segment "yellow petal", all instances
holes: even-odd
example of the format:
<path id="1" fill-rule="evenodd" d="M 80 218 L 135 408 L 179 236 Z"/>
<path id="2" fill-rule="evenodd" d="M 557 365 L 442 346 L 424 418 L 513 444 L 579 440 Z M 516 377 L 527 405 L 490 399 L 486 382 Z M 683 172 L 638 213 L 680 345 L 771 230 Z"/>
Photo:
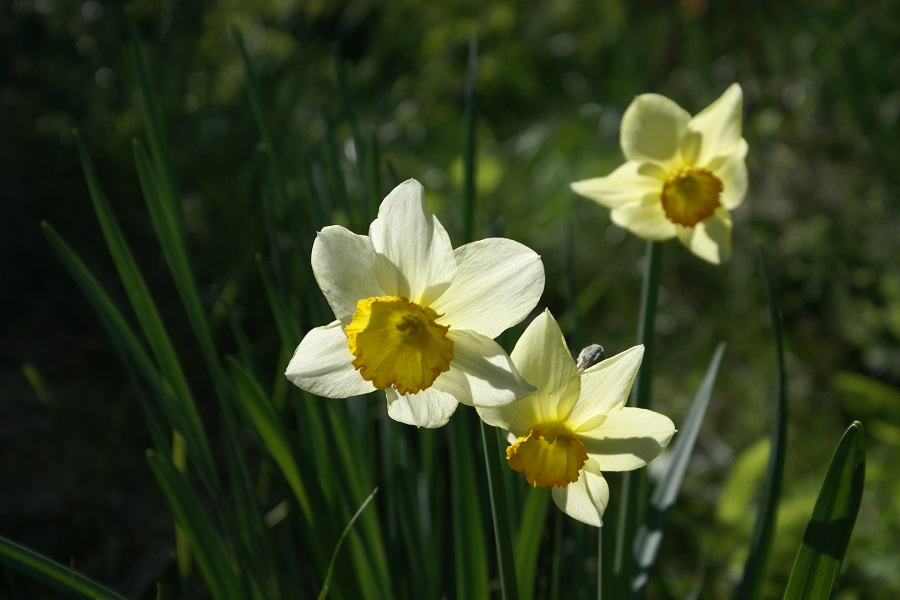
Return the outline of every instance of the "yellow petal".
<path id="1" fill-rule="evenodd" d="M 667 172 L 657 165 L 650 163 L 642 163 L 629 161 L 619 167 L 607 176 L 579 181 L 570 184 L 573 191 L 598 203 L 608 208 L 614 208 L 630 202 L 638 204 L 645 195 L 660 192 L 667 176 Z"/>
<path id="2" fill-rule="evenodd" d="M 681 164 L 680 142 L 690 120 L 690 115 L 669 98 L 655 94 L 643 94 L 634 99 L 624 113 L 621 125 L 620 141 L 623 152 L 627 160 L 632 161 L 657 163 L 670 171 Z"/>
<path id="3" fill-rule="evenodd" d="M 712 216 L 693 227 L 678 227 L 678 239 L 695 255 L 713 264 L 720 264 L 728 260 L 731 255 L 731 236 L 732 222 L 728 211 L 720 207 Z"/>
<path id="4" fill-rule="evenodd" d="M 729 155 L 735 152 L 741 140 L 743 105 L 743 96 L 741 86 L 735 83 L 730 86 L 718 99 L 690 120 L 687 128 L 694 134 L 699 135 L 700 139 L 698 154 L 693 164 L 701 167 L 705 166 L 715 158 Z"/>
<path id="5" fill-rule="evenodd" d="M 675 224 L 668 220 L 661 204 L 660 193 L 655 193 L 644 197 L 639 204 L 627 204 L 611 210 L 611 219 L 615 224 L 645 239 L 654 240 L 666 240 L 675 237 L 677 232 Z"/>

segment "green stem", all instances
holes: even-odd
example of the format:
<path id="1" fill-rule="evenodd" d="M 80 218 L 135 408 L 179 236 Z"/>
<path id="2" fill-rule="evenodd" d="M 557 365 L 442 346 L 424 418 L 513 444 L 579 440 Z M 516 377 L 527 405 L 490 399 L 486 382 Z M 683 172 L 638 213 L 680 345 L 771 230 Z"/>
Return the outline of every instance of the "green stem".
<path id="1" fill-rule="evenodd" d="M 645 469 L 622 473 L 622 490 L 616 522 L 616 541 L 613 570 L 614 574 L 614 597 L 625 597 L 629 591 L 633 561 L 633 546 L 638 524 L 642 522 L 646 511 L 646 490 L 647 486 Z M 631 394 L 631 405 L 641 408 L 649 409 L 651 402 L 653 357 L 655 345 L 654 327 L 658 296 L 661 246 L 658 242 L 648 241 L 644 269 L 638 329 L 638 343 L 644 344 L 644 354 L 643 361 Z"/>
<path id="2" fill-rule="evenodd" d="M 485 460 L 489 484 L 492 519 L 493 519 L 502 597 L 505 600 L 516 600 L 518 596 L 517 582 L 515 568 L 505 490 L 503 483 L 500 459 L 500 449 L 496 430 L 480 420 L 482 438 L 485 455 Z"/>

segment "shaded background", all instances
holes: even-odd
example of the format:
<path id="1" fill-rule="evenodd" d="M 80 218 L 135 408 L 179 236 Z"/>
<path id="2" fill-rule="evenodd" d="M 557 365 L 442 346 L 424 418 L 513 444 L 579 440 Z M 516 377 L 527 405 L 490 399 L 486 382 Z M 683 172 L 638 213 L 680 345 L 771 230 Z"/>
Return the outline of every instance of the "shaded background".
<path id="1" fill-rule="evenodd" d="M 308 185 L 300 162 L 309 161 L 313 184 L 325 194 L 341 182 L 352 199 L 363 195 L 335 64 L 344 66 L 361 132 L 378 140 L 385 166 L 384 193 L 392 181 L 415 177 L 424 183 L 429 204 L 451 231 L 459 232 L 464 80 L 468 40 L 478 36 L 478 230 L 518 239 L 543 255 L 549 281 L 542 304 L 558 315 L 573 348 L 598 341 L 615 353 L 633 343 L 644 243 L 610 224 L 608 212 L 568 191 L 569 181 L 606 174 L 621 162 L 617 129 L 623 110 L 639 92 L 662 92 L 695 114 L 737 80 L 744 90 L 751 187 L 746 203 L 734 213 L 734 259 L 722 268 L 701 263 L 673 241 L 664 248 L 654 408 L 679 420 L 719 339 L 730 344 L 706 425 L 657 569 L 655 594 L 682 596 L 704 564 L 711 596 L 723 595 L 739 572 L 754 517 L 754 493 L 763 470 L 774 382 L 773 353 L 756 253 L 763 246 L 775 273 L 788 350 L 790 445 L 769 593 L 779 598 L 834 445 L 850 420 L 861 419 L 869 435 L 868 479 L 862 508 L 842 575 L 842 598 L 884 597 L 900 590 L 898 446 L 900 442 L 900 266 L 897 262 L 900 88 L 900 7 L 890 0 L 809 2 L 549 2 L 540 10 L 524 10 L 516 2 L 356 2 L 133 2 L 130 8 L 148 53 L 165 116 L 198 282 L 208 290 L 209 306 L 226 289 L 240 310 L 263 365 L 277 361 L 277 340 L 255 272 L 253 255 L 266 251 L 258 141 L 232 27 L 239 27 L 263 82 L 265 103 L 296 188 Z M 77 126 L 85 138 L 104 186 L 190 372 L 196 351 L 141 199 L 129 143 L 144 136 L 123 12 L 118 3 L 62 0 L 15 0 L 0 9 L 0 261 L 0 532 L 131 595 L 141 595 L 158 579 L 173 578 L 171 519 L 143 458 L 150 443 L 125 376 L 93 312 L 43 239 L 39 225 L 45 218 L 67 238 L 114 296 L 124 298 L 91 208 L 70 130 Z M 0 592 L 33 597 L 27 580 L 4 571 Z M 567 260 L 575 270 L 574 290 L 566 283 Z M 347 218 L 331 197 L 334 222 Z M 330 129 L 344 145 L 329 147 Z"/>

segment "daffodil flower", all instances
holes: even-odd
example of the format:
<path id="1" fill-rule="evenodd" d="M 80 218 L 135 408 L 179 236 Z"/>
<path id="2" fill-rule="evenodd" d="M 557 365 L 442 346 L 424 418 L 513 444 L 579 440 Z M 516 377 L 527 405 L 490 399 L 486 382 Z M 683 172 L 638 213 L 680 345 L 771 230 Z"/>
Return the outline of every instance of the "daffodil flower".
<path id="1" fill-rule="evenodd" d="M 285 374 L 298 387 L 327 398 L 343 398 L 383 389 L 386 393 L 389 416 L 398 421 L 423 427 L 439 427 L 447 422 L 459 403 L 490 408 L 512 402 L 535 389 L 522 379 L 506 352 L 492 339 L 526 317 L 536 304 L 544 288 L 544 269 L 539 255 L 521 244 L 504 238 L 485 239 L 453 249 L 448 234 L 436 217 L 426 211 L 422 184 L 410 179 L 398 186 L 385 198 L 367 236 L 357 235 L 340 226 L 328 226 L 318 233 L 312 249 L 312 270 L 336 318 L 332 323 L 310 330 L 299 344 Z"/>
<path id="2" fill-rule="evenodd" d="M 607 176 L 575 182 L 571 186 L 574 191 L 611 209 L 611 220 L 618 225 L 648 240 L 664 240 L 676 237 L 694 254 L 709 262 L 718 264 L 730 257 L 732 221 L 729 211 L 741 204 L 747 192 L 747 172 L 745 162 L 748 146 L 742 136 L 742 89 L 734 83 L 714 103 L 693 117 L 670 99 L 656 94 L 639 95 L 627 109 L 621 122 L 620 143 L 627 162 Z"/>
<path id="3" fill-rule="evenodd" d="M 644 346 L 636 346 L 580 372 L 570 354 L 558 325 L 549 312 L 545 312 L 533 321 L 522 335 L 511 355 L 522 376 L 537 387 L 536 391 L 515 403 L 502 407 L 478 408 L 478 414 L 485 422 L 509 431 L 508 463 L 511 468 L 524 474 L 528 483 L 535 487 L 552 487 L 553 502 L 566 514 L 589 525 L 600 526 L 609 498 L 609 489 L 602 471 L 626 471 L 643 467 L 665 448 L 676 431 L 670 418 L 652 411 L 624 406 L 642 360 Z"/>

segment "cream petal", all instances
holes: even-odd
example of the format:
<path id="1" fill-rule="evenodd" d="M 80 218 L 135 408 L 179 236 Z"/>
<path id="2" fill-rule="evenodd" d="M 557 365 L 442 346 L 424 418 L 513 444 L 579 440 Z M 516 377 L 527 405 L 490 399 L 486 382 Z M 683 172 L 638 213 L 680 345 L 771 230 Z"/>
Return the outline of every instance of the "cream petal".
<path id="1" fill-rule="evenodd" d="M 430 306 L 443 317 L 440 322 L 450 325 L 451 329 L 463 329 L 472 330 L 491 338 L 523 320 L 536 305 L 544 289 L 545 278 L 543 264 L 539 255 L 524 245 L 509 239 L 493 238 L 464 245 L 455 251 L 457 267 L 456 275 L 447 291 Z"/>
<path id="2" fill-rule="evenodd" d="M 414 394 L 401 395 L 395 390 L 389 387 L 385 390 L 387 401 L 388 415 L 393 419 L 399 422 L 419 427 L 432 428 L 440 427 L 446 424 L 458 406 L 458 402 L 450 395 L 437 391 L 433 387 Z"/>
<path id="3" fill-rule="evenodd" d="M 353 356 L 349 350 L 346 336 L 340 321 L 335 321 L 330 324 L 312 329 L 305 336 L 297 348 L 285 372 L 286 377 L 299 387 L 313 394 L 329 398 L 345 398 L 375 391 L 374 385 L 362 378 L 352 365 Z"/>
<path id="4" fill-rule="evenodd" d="M 748 143 L 742 139 L 738 146 L 738 150 L 731 154 L 716 161 L 711 169 L 724 185 L 720 200 L 723 207 L 731 211 L 742 203 L 746 195 L 748 187 L 748 175 L 745 160 L 748 149 Z"/>
<path id="5" fill-rule="evenodd" d="M 673 101 L 663 96 L 655 94 L 644 94 L 635 98 L 624 113 L 621 124 L 620 141 L 623 152 L 627 160 L 632 161 L 656 163 L 669 170 L 675 170 L 681 161 L 679 144 L 690 120 L 690 115 Z"/>
<path id="6" fill-rule="evenodd" d="M 687 127 L 693 134 L 698 134 L 700 139 L 697 156 L 693 164 L 703 167 L 717 157 L 724 156 L 734 153 L 741 141 L 743 106 L 743 96 L 741 86 L 735 83 L 730 86 L 718 99 L 690 120 Z"/>
<path id="7" fill-rule="evenodd" d="M 652 163 L 644 163 L 628 161 L 607 176 L 579 181 L 570 184 L 571 189 L 578 194 L 588 198 L 608 208 L 615 208 L 627 203 L 639 203 L 643 197 L 649 194 L 660 194 L 667 175 L 667 171 Z"/>
<path id="8" fill-rule="evenodd" d="M 386 295 L 381 288 L 375 275 L 375 252 L 368 237 L 355 234 L 340 226 L 329 226 L 319 232 L 313 245 L 311 263 L 314 274 L 319 285 L 337 319 L 346 325 L 350 322 L 356 310 L 357 302 L 362 299 Z"/>
<path id="9" fill-rule="evenodd" d="M 626 471 L 642 467 L 658 456 L 671 440 L 675 432 L 674 424 L 668 417 L 650 410 L 626 407 L 609 414 L 604 422 L 597 428 L 577 433 L 579 439 L 584 445 L 589 456 L 598 462 L 599 467 L 604 471 Z"/>
<path id="10" fill-rule="evenodd" d="M 602 526 L 602 518 L 609 501 L 609 489 L 607 483 L 595 461 L 588 460 L 579 474 L 579 480 L 565 487 L 552 487 L 552 495 L 554 502 L 558 508 L 571 517 L 586 524 L 598 527 Z"/>
<path id="11" fill-rule="evenodd" d="M 644 350 L 643 345 L 638 345 L 609 358 L 584 371 L 581 376 L 581 391 L 577 401 L 565 419 L 566 425 L 575 433 L 580 436 L 582 430 L 589 430 L 601 424 L 607 415 L 619 409 L 625 405 L 642 361 Z"/>
<path id="12" fill-rule="evenodd" d="M 405 297 L 418 304 L 428 306 L 447 289 L 455 274 L 456 266 L 451 243 L 447 233 L 436 217 L 426 211 L 423 187 L 417 180 L 411 179 L 399 185 L 385 198 L 380 207 L 378 217 L 370 226 L 370 238 L 378 257 L 376 261 L 376 275 L 382 289 L 390 293 Z"/>
<path id="13" fill-rule="evenodd" d="M 453 343 L 454 356 L 450 364 L 450 370 L 438 376 L 433 385 L 434 389 L 451 396 L 461 403 L 474 406 L 493 407 L 510 404 L 532 392 L 535 388 L 523 379 L 510 358 L 498 343 L 487 337 L 471 331 L 450 329 L 447 336 Z"/>
<path id="14" fill-rule="evenodd" d="M 538 389 L 521 402 L 530 402 L 536 420 L 530 426 L 542 423 L 559 421 L 570 409 L 578 397 L 580 386 L 579 372 L 557 323 L 549 311 L 545 310 L 533 320 L 522 334 L 511 355 L 513 361 L 524 378 Z"/>
<path id="15" fill-rule="evenodd" d="M 611 219 L 613 223 L 645 239 L 660 241 L 670 239 L 676 236 L 677 232 L 676 226 L 666 216 L 661 203 L 659 192 L 644 197 L 639 204 L 627 204 L 611 210 Z"/>
<path id="16" fill-rule="evenodd" d="M 529 395 L 519 401 L 499 407 L 492 408 L 476 407 L 476 411 L 481 419 L 489 425 L 500 428 L 508 432 L 508 441 L 511 445 L 518 437 L 527 433 L 539 422 L 534 411 L 534 404 L 529 401 Z"/>
<path id="17" fill-rule="evenodd" d="M 720 264 L 728 260 L 731 254 L 731 239 L 732 221 L 727 210 L 720 206 L 712 216 L 699 223 L 694 228 L 678 227 L 678 238 L 695 255 L 713 264 Z"/>

